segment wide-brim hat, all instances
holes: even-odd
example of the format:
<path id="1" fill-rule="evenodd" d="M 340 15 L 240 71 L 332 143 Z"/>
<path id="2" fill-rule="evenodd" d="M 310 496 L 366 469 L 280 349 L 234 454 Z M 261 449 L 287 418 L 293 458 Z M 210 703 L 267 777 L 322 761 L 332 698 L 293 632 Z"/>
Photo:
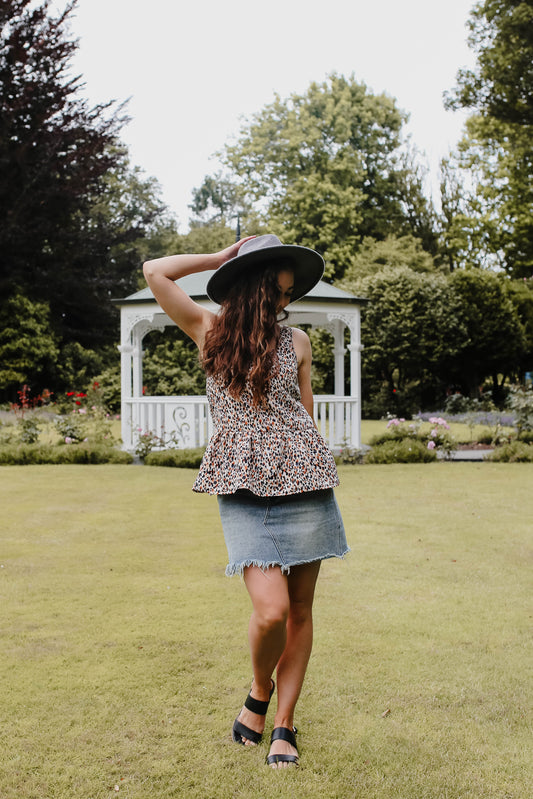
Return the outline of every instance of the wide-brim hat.
<path id="1" fill-rule="evenodd" d="M 297 245 L 284 245 L 274 234 L 266 234 L 246 241 L 240 248 L 237 256 L 223 263 L 207 283 L 207 294 L 211 300 L 219 304 L 224 300 L 232 287 L 250 270 L 265 268 L 271 265 L 289 269 L 294 272 L 294 286 L 291 302 L 304 296 L 320 281 L 324 272 L 324 261 L 321 255 L 312 249 Z"/>

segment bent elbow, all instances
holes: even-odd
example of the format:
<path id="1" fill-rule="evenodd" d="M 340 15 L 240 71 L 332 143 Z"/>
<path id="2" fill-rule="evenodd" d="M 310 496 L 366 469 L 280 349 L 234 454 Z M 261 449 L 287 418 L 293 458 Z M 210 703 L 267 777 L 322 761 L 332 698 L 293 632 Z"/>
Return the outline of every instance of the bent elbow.
<path id="1" fill-rule="evenodd" d="M 147 261 L 143 263 L 143 273 L 144 275 L 147 280 L 151 277 L 153 276 L 154 272 L 153 265 L 153 261 Z"/>

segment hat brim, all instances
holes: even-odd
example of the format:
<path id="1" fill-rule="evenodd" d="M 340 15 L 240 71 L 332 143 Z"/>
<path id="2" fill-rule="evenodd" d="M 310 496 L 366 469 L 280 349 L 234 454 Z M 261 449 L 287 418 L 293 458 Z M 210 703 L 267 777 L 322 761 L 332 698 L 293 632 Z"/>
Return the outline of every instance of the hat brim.
<path id="1" fill-rule="evenodd" d="M 208 297 L 218 304 L 222 303 L 230 290 L 236 283 L 243 273 L 251 269 L 265 268 L 270 265 L 289 268 L 294 274 L 294 287 L 291 302 L 303 297 L 319 282 L 323 275 L 325 266 L 322 256 L 312 249 L 297 245 L 279 245 L 258 250 L 233 258 L 223 264 L 208 281 L 206 289 Z"/>

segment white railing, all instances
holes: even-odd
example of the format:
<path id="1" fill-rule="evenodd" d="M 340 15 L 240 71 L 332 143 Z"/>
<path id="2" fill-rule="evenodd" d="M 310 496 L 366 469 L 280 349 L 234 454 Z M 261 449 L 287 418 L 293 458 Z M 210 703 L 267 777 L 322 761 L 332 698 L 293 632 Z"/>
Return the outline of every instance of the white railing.
<path id="1" fill-rule="evenodd" d="M 135 450 L 142 435 L 152 436 L 177 448 L 193 448 L 205 446 L 214 431 L 206 396 L 151 396 L 147 397 L 126 398 L 122 402 L 122 437 L 124 449 L 131 451 Z M 328 395 L 319 395 L 314 398 L 314 415 L 319 431 L 333 451 L 345 446 L 360 448 L 360 418 L 357 398 Z"/>

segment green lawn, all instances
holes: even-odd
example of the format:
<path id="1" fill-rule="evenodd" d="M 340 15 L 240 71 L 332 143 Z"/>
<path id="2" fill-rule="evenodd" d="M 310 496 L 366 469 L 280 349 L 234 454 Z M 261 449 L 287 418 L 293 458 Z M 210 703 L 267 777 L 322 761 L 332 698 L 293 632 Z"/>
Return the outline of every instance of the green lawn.
<path id="1" fill-rule="evenodd" d="M 214 498 L 191 493 L 194 471 L 128 466 L 33 466 L 0 468 L 0 595 L 2 642 L 0 650 L 0 798 L 5 799 L 99 799 L 116 794 L 134 799 L 234 799 L 293 799 L 527 799 L 532 787 L 532 572 L 533 464 L 439 463 L 428 465 L 342 467 L 338 494 L 352 551 L 345 561 L 325 562 L 317 591 L 315 646 L 297 715 L 302 769 L 275 773 L 265 767 L 266 744 L 252 751 L 232 744 L 229 730 L 251 682 L 246 633 L 249 605 L 242 582 L 224 577 L 225 552 Z"/>

